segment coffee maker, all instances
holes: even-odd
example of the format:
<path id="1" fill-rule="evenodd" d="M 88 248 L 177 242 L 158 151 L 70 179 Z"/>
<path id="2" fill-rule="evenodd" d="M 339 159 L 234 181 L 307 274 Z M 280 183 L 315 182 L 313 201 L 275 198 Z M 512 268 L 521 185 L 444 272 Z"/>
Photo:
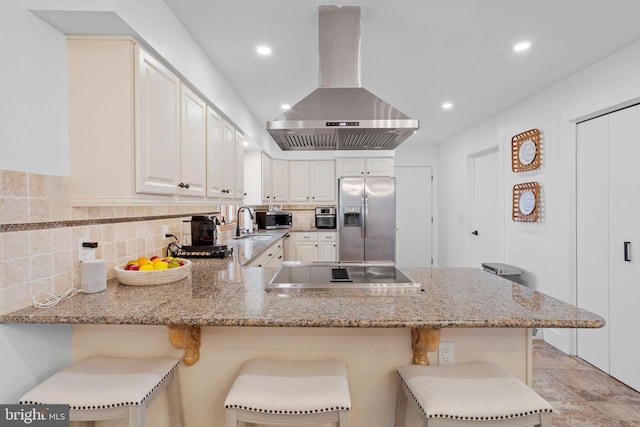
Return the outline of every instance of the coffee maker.
<path id="1" fill-rule="evenodd" d="M 217 230 L 216 226 L 219 225 L 217 217 L 213 215 L 206 216 L 192 216 L 191 223 L 191 246 L 212 246 L 217 244 Z"/>
<path id="2" fill-rule="evenodd" d="M 203 216 L 192 216 L 191 221 L 183 221 L 183 246 L 176 243 L 170 244 L 168 250 L 172 256 L 187 258 L 224 258 L 233 254 L 233 249 L 227 245 L 217 245 L 218 236 L 217 231 L 217 226 L 221 224 L 215 215 L 205 215 Z M 190 222 L 190 229 L 188 226 Z"/>

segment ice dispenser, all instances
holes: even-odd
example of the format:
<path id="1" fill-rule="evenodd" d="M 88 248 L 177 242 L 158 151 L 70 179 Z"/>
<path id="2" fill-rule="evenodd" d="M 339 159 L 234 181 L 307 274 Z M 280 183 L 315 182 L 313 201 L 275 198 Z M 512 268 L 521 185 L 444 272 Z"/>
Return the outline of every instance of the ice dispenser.
<path id="1" fill-rule="evenodd" d="M 344 227 L 360 227 L 362 224 L 361 211 L 361 207 L 358 206 L 354 207 L 345 206 L 343 210 L 344 220 Z"/>

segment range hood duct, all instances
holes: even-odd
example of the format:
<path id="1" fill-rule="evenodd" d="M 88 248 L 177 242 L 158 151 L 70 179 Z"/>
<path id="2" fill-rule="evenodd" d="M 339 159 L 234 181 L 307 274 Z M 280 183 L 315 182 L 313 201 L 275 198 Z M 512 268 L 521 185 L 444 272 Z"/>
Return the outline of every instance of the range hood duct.
<path id="1" fill-rule="evenodd" d="M 363 150 L 376 149 L 391 150 L 395 148 L 419 128 L 419 121 L 412 119 L 362 87 L 360 77 L 360 6 L 319 6 L 319 87 L 273 121 L 267 121 L 267 130 L 282 150 Z"/>

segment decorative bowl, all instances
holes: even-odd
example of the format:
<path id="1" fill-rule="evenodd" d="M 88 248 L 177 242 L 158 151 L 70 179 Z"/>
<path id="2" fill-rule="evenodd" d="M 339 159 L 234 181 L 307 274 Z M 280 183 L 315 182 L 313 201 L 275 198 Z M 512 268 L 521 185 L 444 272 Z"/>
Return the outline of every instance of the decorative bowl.
<path id="1" fill-rule="evenodd" d="M 180 261 L 184 262 L 184 265 L 175 268 L 163 270 L 151 270 L 139 271 L 125 270 L 126 263 L 115 267 L 114 268 L 115 275 L 119 282 L 126 285 L 137 286 L 144 286 L 165 284 L 184 279 L 190 273 L 192 263 L 188 260 L 180 258 Z"/>

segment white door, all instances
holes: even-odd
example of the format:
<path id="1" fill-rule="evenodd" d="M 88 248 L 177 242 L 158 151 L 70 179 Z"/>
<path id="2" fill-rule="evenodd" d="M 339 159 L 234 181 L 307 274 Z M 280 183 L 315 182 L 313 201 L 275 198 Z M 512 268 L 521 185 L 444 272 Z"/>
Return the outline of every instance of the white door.
<path id="1" fill-rule="evenodd" d="M 603 371 L 609 373 L 609 269 L 608 265 L 609 253 L 609 212 L 607 200 L 609 189 L 608 173 L 610 165 L 602 159 L 608 159 L 608 116 L 602 116 L 577 125 L 576 165 L 577 178 L 576 182 L 577 216 L 576 220 L 577 262 L 576 276 L 577 284 L 577 306 L 601 315 L 608 322 L 602 329 L 577 329 L 577 355 Z"/>
<path id="2" fill-rule="evenodd" d="M 480 268 L 483 262 L 502 262 L 500 251 L 502 212 L 500 200 L 501 187 L 499 173 L 500 168 L 498 147 L 473 155 L 472 158 L 470 175 L 472 178 L 472 231 L 472 255 L 471 266 Z"/>
<path id="3" fill-rule="evenodd" d="M 396 185 L 396 264 L 400 267 L 415 267 L 430 268 L 432 264 L 432 167 L 402 167 L 395 167 Z"/>
<path id="4" fill-rule="evenodd" d="M 640 158 L 640 145 L 637 140 L 640 133 L 640 105 L 609 114 L 609 190 L 609 270 L 610 304 L 609 310 L 610 322 L 610 361 L 611 375 L 635 389 L 640 391 L 640 370 L 637 365 L 640 358 L 640 334 L 637 329 L 638 321 L 638 305 L 640 301 L 640 227 L 638 223 L 640 208 L 640 168 L 637 163 Z"/>

